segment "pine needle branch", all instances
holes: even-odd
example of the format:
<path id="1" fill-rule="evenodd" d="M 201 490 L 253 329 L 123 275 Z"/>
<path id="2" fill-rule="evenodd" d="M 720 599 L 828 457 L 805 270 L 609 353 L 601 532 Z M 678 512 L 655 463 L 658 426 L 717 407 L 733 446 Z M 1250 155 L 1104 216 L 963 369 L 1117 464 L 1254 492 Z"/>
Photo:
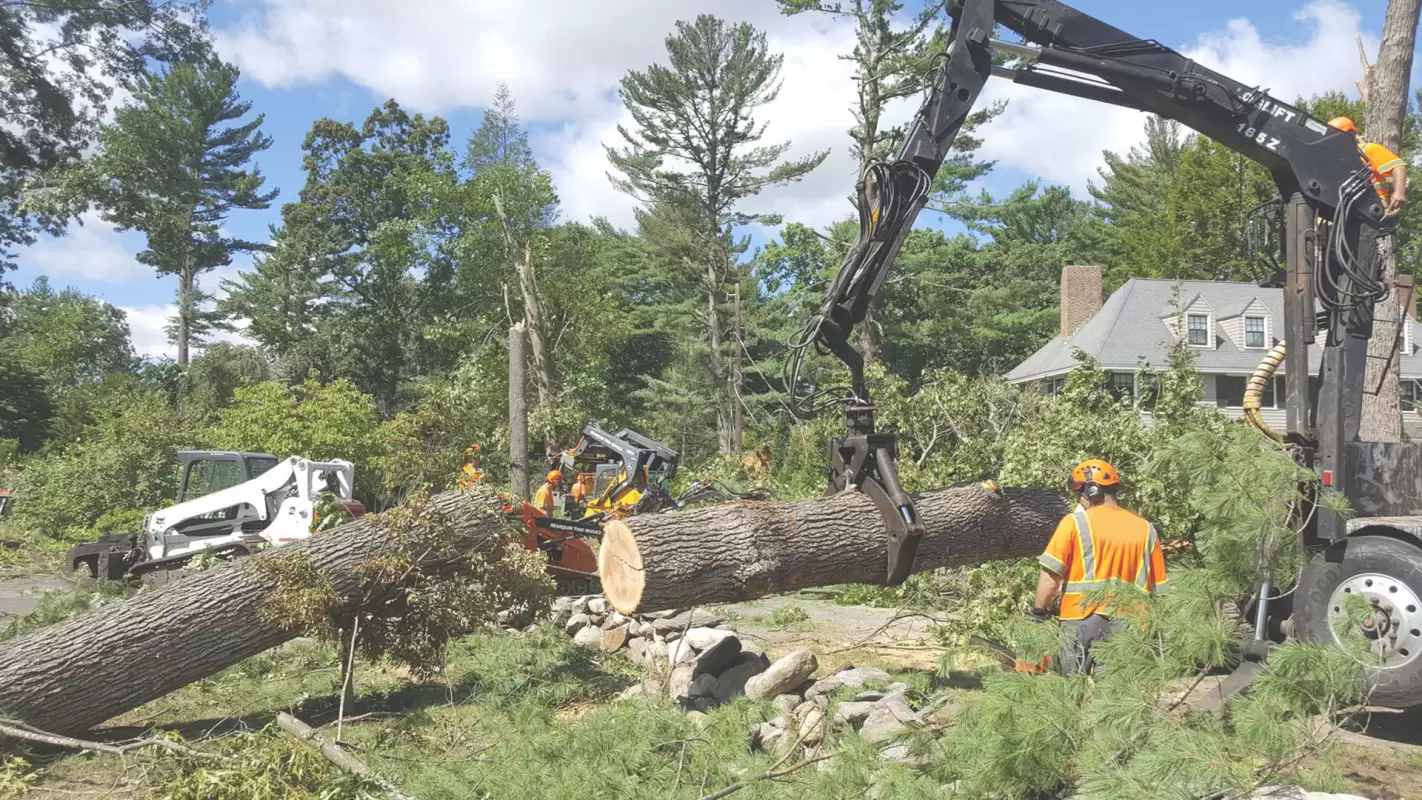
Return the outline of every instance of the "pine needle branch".
<path id="1" fill-rule="evenodd" d="M 752 783 L 762 780 L 773 780 L 790 774 L 812 764 L 832 758 L 841 754 L 843 750 L 839 750 L 805 759 L 790 766 L 777 770 L 769 770 L 746 780 L 736 782 L 714 793 L 702 796 L 698 800 L 718 800 L 744 788 Z"/>
<path id="2" fill-rule="evenodd" d="M 147 747 L 158 747 L 174 753 L 195 758 L 213 760 L 233 760 L 232 756 L 203 752 L 169 740 L 153 738 L 134 739 L 118 745 L 85 740 L 49 733 L 16 721 L 0 721 L 0 735 L 35 743 L 122 757 Z"/>

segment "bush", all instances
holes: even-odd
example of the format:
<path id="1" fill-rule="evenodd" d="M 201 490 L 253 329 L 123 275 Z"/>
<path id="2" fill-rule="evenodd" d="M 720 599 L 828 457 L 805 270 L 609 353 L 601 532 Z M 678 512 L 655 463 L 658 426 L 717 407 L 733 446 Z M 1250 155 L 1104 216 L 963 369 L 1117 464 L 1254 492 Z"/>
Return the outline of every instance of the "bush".
<path id="1" fill-rule="evenodd" d="M 233 389 L 233 405 L 217 412 L 217 422 L 205 431 L 205 437 L 214 448 L 268 453 L 281 458 L 294 455 L 315 460 L 345 459 L 356 465 L 356 491 L 363 499 L 373 499 L 380 484 L 378 458 L 382 449 L 379 437 L 379 425 L 373 400 L 345 378 L 326 383 L 311 377 L 302 384 L 289 388 L 273 381 Z"/>

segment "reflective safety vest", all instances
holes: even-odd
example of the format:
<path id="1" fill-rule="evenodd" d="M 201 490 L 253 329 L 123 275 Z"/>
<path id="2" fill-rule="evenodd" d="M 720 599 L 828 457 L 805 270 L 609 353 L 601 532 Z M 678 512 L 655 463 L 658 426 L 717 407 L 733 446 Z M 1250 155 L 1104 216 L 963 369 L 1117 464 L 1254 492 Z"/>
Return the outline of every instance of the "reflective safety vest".
<path id="1" fill-rule="evenodd" d="M 1060 616 L 1064 620 L 1080 620 L 1101 609 L 1100 604 L 1086 604 L 1086 597 L 1106 586 L 1129 586 L 1148 595 L 1168 589 L 1162 546 L 1154 526 L 1146 520 L 1118 506 L 1100 505 L 1090 509 L 1073 512 L 1061 520 L 1045 552 L 1038 558 L 1043 567 L 1064 579 Z"/>
<path id="2" fill-rule="evenodd" d="M 1380 198 L 1387 201 L 1390 197 L 1393 187 L 1392 173 L 1398 166 L 1402 166 L 1406 163 L 1397 155 L 1381 144 L 1370 142 L 1361 147 L 1361 153 L 1370 168 L 1372 183 Z"/>

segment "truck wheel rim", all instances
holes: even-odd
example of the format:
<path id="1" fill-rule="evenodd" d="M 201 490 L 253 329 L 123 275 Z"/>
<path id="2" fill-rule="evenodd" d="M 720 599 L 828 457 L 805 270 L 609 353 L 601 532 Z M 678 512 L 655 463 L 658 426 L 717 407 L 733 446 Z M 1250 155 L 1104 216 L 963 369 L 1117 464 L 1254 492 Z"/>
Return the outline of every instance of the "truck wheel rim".
<path id="1" fill-rule="evenodd" d="M 1330 599 L 1328 613 L 1330 628 L 1337 643 L 1346 647 L 1350 638 L 1360 634 L 1368 644 L 1372 654 L 1381 660 L 1381 666 L 1389 669 L 1401 667 L 1415 660 L 1422 652 L 1422 599 L 1405 583 L 1392 576 L 1379 573 L 1362 573 L 1348 578 L 1336 587 Z M 1368 610 L 1364 611 L 1357 598 L 1367 603 Z"/>

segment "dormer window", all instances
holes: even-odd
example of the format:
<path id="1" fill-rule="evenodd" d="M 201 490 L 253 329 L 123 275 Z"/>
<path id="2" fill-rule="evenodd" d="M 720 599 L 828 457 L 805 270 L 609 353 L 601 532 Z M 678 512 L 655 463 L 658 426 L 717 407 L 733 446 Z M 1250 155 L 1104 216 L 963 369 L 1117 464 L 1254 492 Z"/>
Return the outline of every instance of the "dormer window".
<path id="1" fill-rule="evenodd" d="M 1266 319 L 1262 316 L 1246 316 L 1244 320 L 1244 347 L 1249 348 L 1266 348 Z"/>
<path id="2" fill-rule="evenodd" d="M 1209 317 L 1205 314 L 1192 314 L 1187 315 L 1188 345 L 1203 347 L 1208 346 L 1209 340 Z"/>

